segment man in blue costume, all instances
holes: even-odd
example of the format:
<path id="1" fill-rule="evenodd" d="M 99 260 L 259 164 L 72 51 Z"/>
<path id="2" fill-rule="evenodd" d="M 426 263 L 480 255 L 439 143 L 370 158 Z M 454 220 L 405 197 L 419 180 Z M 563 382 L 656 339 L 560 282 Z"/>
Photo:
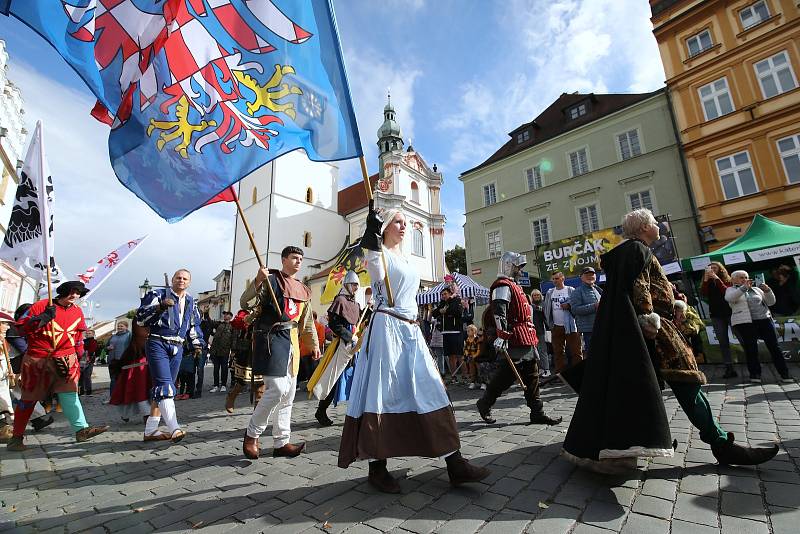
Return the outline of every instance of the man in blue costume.
<path id="1" fill-rule="evenodd" d="M 195 300 L 187 291 L 191 281 L 191 273 L 185 269 L 179 269 L 172 277 L 171 288 L 155 288 L 145 294 L 136 313 L 136 320 L 139 325 L 150 329 L 145 349 L 153 384 L 151 399 L 153 403 L 144 431 L 144 441 L 171 440 L 176 443 L 186 435 L 178 423 L 174 400 L 176 392 L 175 384 L 183 353 L 184 342 L 188 341 L 193 349 L 195 357 L 199 358 L 202 354 L 204 340 L 200 327 L 200 317 Z M 159 432 L 158 428 L 162 418 L 167 427 L 168 433 Z"/>

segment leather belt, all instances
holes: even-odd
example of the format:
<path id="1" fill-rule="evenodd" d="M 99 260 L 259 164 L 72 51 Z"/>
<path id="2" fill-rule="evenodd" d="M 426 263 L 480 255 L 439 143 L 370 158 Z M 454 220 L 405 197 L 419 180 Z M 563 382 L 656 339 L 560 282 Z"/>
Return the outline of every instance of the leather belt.
<path id="1" fill-rule="evenodd" d="M 183 344 L 185 340 L 181 339 L 176 339 L 163 336 L 155 334 L 150 334 L 150 336 L 149 337 L 158 339 L 167 343 L 170 344 L 179 346 Z"/>
<path id="2" fill-rule="evenodd" d="M 413 325 L 417 325 L 420 323 L 416 320 L 407 318 L 403 316 L 385 309 L 379 308 L 374 312 L 379 313 L 383 313 L 400 320 Z"/>

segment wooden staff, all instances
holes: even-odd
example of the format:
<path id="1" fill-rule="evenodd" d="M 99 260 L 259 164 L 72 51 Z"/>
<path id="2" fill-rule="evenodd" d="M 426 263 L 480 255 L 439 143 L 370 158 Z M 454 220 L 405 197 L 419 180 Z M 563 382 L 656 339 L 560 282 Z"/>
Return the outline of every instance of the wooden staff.
<path id="1" fill-rule="evenodd" d="M 393 308 L 394 304 L 393 292 L 391 288 L 386 259 L 384 253 L 383 247 L 381 245 L 381 259 L 384 271 L 384 284 L 386 288 L 388 306 Z M 373 200 L 373 196 L 365 159 L 362 154 L 359 159 L 368 201 Z"/>
<path id="2" fill-rule="evenodd" d="M 526 387 L 521 376 L 518 371 L 506 349 L 502 349 L 501 351 L 505 357 L 508 364 L 511 368 L 514 374 L 516 379 L 524 391 Z"/>
<path id="3" fill-rule="evenodd" d="M 264 268 L 265 266 L 262 260 L 252 233 L 242 208 L 237 194 L 233 186 L 230 186 L 237 209 L 238 214 L 243 224 L 252 248 L 254 252 L 260 268 Z M 278 303 L 275 293 L 268 278 L 265 281 L 270 297 L 278 315 L 280 317 L 282 313 L 282 309 Z"/>

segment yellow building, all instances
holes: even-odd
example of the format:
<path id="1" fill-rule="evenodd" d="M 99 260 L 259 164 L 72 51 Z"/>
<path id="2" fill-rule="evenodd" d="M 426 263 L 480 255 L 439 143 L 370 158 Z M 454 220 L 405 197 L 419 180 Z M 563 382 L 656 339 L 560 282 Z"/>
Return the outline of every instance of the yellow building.
<path id="1" fill-rule="evenodd" d="M 667 77 L 667 82 L 686 159 L 700 225 L 709 248 L 715 249 L 739 237 L 757 212 L 795 226 L 800 224 L 800 87 L 797 82 L 800 71 L 800 9 L 796 0 L 650 0 L 653 26 Z"/>

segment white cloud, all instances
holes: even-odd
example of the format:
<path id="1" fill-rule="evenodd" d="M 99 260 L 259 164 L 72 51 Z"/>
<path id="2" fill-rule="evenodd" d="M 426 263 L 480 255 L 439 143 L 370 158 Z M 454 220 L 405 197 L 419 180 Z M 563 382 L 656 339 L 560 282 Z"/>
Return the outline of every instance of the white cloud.
<path id="1" fill-rule="evenodd" d="M 168 224 L 118 182 L 110 166 L 107 146 L 108 128 L 88 115 L 94 103 L 90 95 L 61 84 L 12 58 L 9 76 L 21 89 L 25 103 L 27 129 L 32 132 L 36 120 L 42 120 L 47 157 L 54 179 L 56 198 L 55 211 L 55 256 L 67 276 L 73 277 L 126 240 L 150 234 L 149 238 L 93 296 L 102 305 L 96 312 L 97 318 L 111 318 L 138 305 L 138 287 L 146 277 L 153 284 L 163 284 L 163 274 L 184 266 L 193 272 L 193 292 L 213 288 L 213 277 L 223 268 L 230 268 L 234 217 L 232 205 L 222 203 L 203 208 L 177 224 Z"/>
<path id="2" fill-rule="evenodd" d="M 504 58 L 500 54 L 492 72 L 481 72 L 480 77 L 461 83 L 454 109 L 446 110 L 437 126 L 444 138 L 452 139 L 448 160 L 441 166 L 452 178 L 443 193 L 445 212 L 449 214 L 447 232 L 448 247 L 452 246 L 457 235 L 461 240 L 463 219 L 454 197 L 462 197 L 463 188 L 456 179 L 459 174 L 485 160 L 508 140 L 507 132 L 533 119 L 564 92 L 650 92 L 663 85 L 664 73 L 649 17 L 649 6 L 646 2 L 609 0 L 565 0 L 550 2 L 532 2 L 528 0 L 514 0 L 505 8 L 499 24 L 504 27 L 509 38 L 508 46 L 521 52 Z"/>
<path id="3" fill-rule="evenodd" d="M 392 101 L 405 142 L 414 137 L 415 122 L 413 113 L 415 100 L 414 93 L 416 85 L 423 73 L 420 69 L 403 64 L 393 63 L 392 58 L 382 57 L 373 50 L 362 47 L 357 51 L 352 48 L 346 48 L 344 54 L 362 144 L 369 169 L 374 173 L 377 169 L 377 131 L 383 122 L 383 111 L 387 101 L 387 92 L 391 90 Z M 358 161 L 340 162 L 341 175 L 345 186 L 362 178 Z"/>

